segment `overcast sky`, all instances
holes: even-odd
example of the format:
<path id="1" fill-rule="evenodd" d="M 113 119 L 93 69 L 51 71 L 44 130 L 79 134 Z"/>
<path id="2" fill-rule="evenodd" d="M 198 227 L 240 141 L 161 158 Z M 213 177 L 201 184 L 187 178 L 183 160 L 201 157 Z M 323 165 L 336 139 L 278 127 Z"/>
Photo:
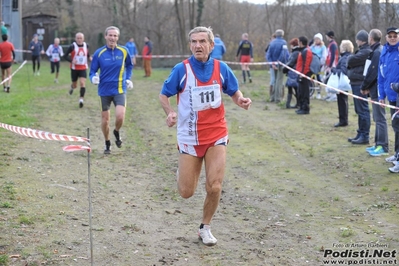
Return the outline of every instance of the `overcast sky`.
<path id="1" fill-rule="evenodd" d="M 240 2 L 242 2 L 246 1 L 251 3 L 260 4 L 266 4 L 264 3 L 272 4 L 276 2 L 275 0 L 240 0 Z M 310 3 L 315 3 L 320 2 L 320 0 L 296 0 L 296 3 L 305 3 L 307 1 L 307 3 L 312 4 Z"/>

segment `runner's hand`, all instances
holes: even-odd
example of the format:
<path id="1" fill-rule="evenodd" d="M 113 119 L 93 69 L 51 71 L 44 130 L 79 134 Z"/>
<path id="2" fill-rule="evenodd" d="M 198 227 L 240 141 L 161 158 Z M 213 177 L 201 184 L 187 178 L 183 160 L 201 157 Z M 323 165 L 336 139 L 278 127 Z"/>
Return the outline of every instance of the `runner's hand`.
<path id="1" fill-rule="evenodd" d="M 166 122 L 169 128 L 170 127 L 171 127 L 175 125 L 177 120 L 177 116 L 176 112 L 173 112 L 173 111 L 169 113 L 167 117 Z"/>
<path id="2" fill-rule="evenodd" d="M 100 83 L 100 79 L 98 75 L 98 73 L 96 73 L 96 75 L 92 77 L 92 81 L 91 79 L 92 84 L 97 85 Z"/>
<path id="3" fill-rule="evenodd" d="M 127 89 L 133 89 L 134 85 L 133 87 L 133 82 L 130 80 L 126 80 L 126 83 Z"/>

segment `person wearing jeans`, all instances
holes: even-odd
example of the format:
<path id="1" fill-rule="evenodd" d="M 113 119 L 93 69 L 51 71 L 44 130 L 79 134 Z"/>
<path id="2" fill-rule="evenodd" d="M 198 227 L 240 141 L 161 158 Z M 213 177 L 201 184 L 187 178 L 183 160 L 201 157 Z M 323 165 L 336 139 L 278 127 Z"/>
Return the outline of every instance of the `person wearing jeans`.
<path id="1" fill-rule="evenodd" d="M 356 44 L 358 45 L 358 49 L 354 54 L 349 56 L 347 60 L 347 75 L 350 81 L 352 92 L 355 95 L 367 99 L 367 96 L 361 94 L 361 86 L 364 79 L 363 73 L 365 64 L 368 57 L 371 51 L 368 41 L 369 37 L 368 33 L 364 30 L 360 30 L 356 36 Z M 357 135 L 353 138 L 348 138 L 348 141 L 354 144 L 369 144 L 370 120 L 370 113 L 368 103 L 367 101 L 356 98 L 354 98 L 354 107 L 355 111 L 358 116 L 358 124 Z"/>
<path id="2" fill-rule="evenodd" d="M 385 103 L 386 98 L 389 101 L 390 105 L 398 106 L 398 93 L 394 89 L 394 84 L 399 83 L 399 66 L 396 60 L 399 56 L 399 36 L 398 38 L 399 29 L 395 27 L 389 27 L 386 32 L 386 42 L 383 47 L 381 53 L 379 61 L 378 74 L 378 98 L 380 103 Z M 399 173 L 399 165 L 395 163 L 398 161 L 399 143 L 399 120 L 396 118 L 392 120 L 392 127 L 394 131 L 395 135 L 395 140 L 394 155 L 391 156 L 385 159 L 388 162 L 394 163 L 395 165 L 389 168 L 389 171 L 395 173 Z M 391 116 L 398 110 L 395 109 L 391 109 Z"/>
<path id="3" fill-rule="evenodd" d="M 372 102 L 378 102 L 378 92 L 377 85 L 378 69 L 379 60 L 382 48 L 380 42 L 382 34 L 380 30 L 376 29 L 372 29 L 369 33 L 369 43 L 372 50 L 367 60 L 366 66 L 367 68 L 363 73 L 365 77 L 363 82 L 361 86 L 361 93 L 364 95 L 370 95 Z M 372 113 L 373 119 L 375 123 L 375 130 L 374 139 L 375 145 L 365 149 L 372 156 L 379 156 L 388 154 L 388 131 L 386 118 L 385 107 L 372 103 Z"/>

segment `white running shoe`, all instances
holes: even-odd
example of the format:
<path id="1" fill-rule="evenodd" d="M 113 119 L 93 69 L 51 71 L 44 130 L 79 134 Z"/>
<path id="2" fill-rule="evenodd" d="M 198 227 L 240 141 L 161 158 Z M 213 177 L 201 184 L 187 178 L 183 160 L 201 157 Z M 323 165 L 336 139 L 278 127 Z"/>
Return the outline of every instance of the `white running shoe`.
<path id="1" fill-rule="evenodd" d="M 217 241 L 217 239 L 213 236 L 211 232 L 210 227 L 209 225 L 204 225 L 202 229 L 199 229 L 198 234 L 199 237 L 205 245 L 210 246 L 216 245 Z"/>
<path id="2" fill-rule="evenodd" d="M 397 161 L 396 155 L 393 155 L 385 159 L 386 162 L 390 162 Z"/>
<path id="3" fill-rule="evenodd" d="M 322 94 L 318 93 L 317 92 L 316 99 L 320 99 L 319 100 L 321 99 L 321 95 Z"/>
<path id="4" fill-rule="evenodd" d="M 399 173 L 399 164 L 397 164 L 394 166 L 389 168 L 389 171 L 392 173 Z"/>

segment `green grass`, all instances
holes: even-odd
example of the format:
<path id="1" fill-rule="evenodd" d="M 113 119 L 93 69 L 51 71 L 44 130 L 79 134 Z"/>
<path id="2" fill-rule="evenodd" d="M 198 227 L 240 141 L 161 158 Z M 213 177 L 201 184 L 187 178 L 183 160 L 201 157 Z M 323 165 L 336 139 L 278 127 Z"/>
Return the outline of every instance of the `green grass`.
<path id="1" fill-rule="evenodd" d="M 0 255 L 0 265 L 8 265 L 9 260 L 7 255 L 6 254 L 4 255 Z"/>
<path id="2" fill-rule="evenodd" d="M 37 88 L 53 87 L 54 85 L 53 81 L 54 76 L 50 74 L 49 64 L 45 61 L 42 61 L 41 68 L 41 76 L 35 77 L 32 73 L 32 66 L 29 62 L 13 76 L 12 80 L 10 93 L 5 93 L 1 90 L 0 105 L 0 122 L 3 123 L 19 126 L 26 127 L 32 126 L 37 120 L 35 116 L 36 111 L 33 104 L 38 97 L 45 98 L 51 98 L 65 92 L 58 89 L 56 90 L 41 90 Z M 60 82 L 65 83 L 69 77 L 68 64 L 62 64 L 60 75 Z M 20 66 L 15 64 L 13 67 L 13 72 Z M 50 105 L 55 103 L 48 103 Z"/>

